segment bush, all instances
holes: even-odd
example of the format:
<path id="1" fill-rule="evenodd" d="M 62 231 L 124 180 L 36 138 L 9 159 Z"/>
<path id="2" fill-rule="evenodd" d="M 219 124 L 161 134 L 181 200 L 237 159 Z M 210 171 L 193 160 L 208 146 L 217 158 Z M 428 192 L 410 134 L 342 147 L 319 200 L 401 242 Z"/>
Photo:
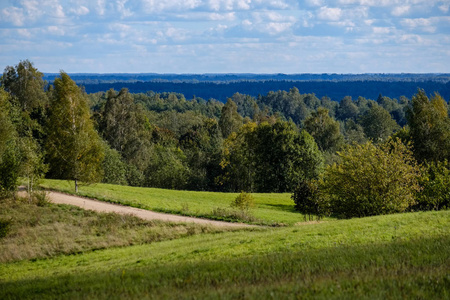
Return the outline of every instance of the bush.
<path id="1" fill-rule="evenodd" d="M 370 142 L 362 145 L 349 146 L 346 150 L 340 153 L 341 162 L 327 167 L 324 176 L 324 181 L 321 189 L 329 198 L 331 211 L 339 217 L 350 218 L 402 212 L 415 204 L 415 198 L 420 189 L 418 181 L 420 174 L 420 169 L 415 160 L 409 146 L 404 144 L 400 140 L 394 139 L 380 146 L 376 146 Z"/>
<path id="2" fill-rule="evenodd" d="M 291 197 L 295 204 L 295 209 L 304 215 L 305 221 L 308 219 L 313 221 L 314 215 L 317 216 L 318 221 L 325 216 L 328 210 L 326 201 L 324 201 L 325 197 L 321 196 L 319 192 L 319 186 L 317 180 L 305 181 L 300 182 Z"/>
<path id="3" fill-rule="evenodd" d="M 425 166 L 425 171 L 420 179 L 420 185 L 423 187 L 417 198 L 417 203 L 412 208 L 412 210 L 438 210 L 450 208 L 450 165 L 448 161 L 442 162 L 430 163 Z"/>
<path id="4" fill-rule="evenodd" d="M 237 208 L 241 210 L 249 210 L 254 204 L 254 199 L 252 195 L 243 191 L 232 201 L 232 202 L 230 206 L 234 208 Z"/>
<path id="5" fill-rule="evenodd" d="M 1 220 L 0 218 L 0 239 L 4 237 L 9 233 L 11 226 L 11 220 Z"/>

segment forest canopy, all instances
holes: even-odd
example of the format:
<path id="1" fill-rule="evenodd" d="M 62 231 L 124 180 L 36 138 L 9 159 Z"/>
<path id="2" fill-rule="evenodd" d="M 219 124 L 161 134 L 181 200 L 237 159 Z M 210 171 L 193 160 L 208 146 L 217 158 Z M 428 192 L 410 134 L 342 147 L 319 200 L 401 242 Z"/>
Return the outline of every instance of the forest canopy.
<path id="1" fill-rule="evenodd" d="M 449 179 L 450 120 L 445 96 L 438 93 L 429 98 L 423 89 L 416 89 L 412 99 L 403 96 L 393 99 L 378 92 L 376 99 L 345 95 L 336 102 L 326 96 L 320 98 L 314 93 L 302 93 L 291 81 L 289 90 L 272 90 L 255 96 L 234 91 L 228 95 L 225 103 L 218 101 L 223 95 L 217 95 L 208 100 L 175 92 L 158 92 L 147 90 L 136 93 L 114 83 L 117 88 L 93 93 L 86 93 L 88 85 L 80 86 L 66 73 L 62 72 L 49 84 L 29 60 L 6 67 L 1 79 L 0 100 L 0 167 L 2 171 L 0 186 L 3 196 L 14 191 L 19 177 L 26 177 L 31 190 L 37 178 L 43 177 L 75 180 L 75 184 L 98 182 L 162 188 L 235 192 L 293 192 L 297 207 L 316 214 L 337 213 L 345 217 L 395 212 L 410 209 L 448 207 L 449 197 L 442 183 Z M 388 190 L 375 187 L 382 179 L 371 183 L 373 197 L 361 198 L 362 178 L 406 177 L 412 187 L 398 179 L 396 189 Z M 369 82 L 348 80 L 341 82 L 353 93 L 363 87 L 370 89 L 377 87 Z M 342 204 L 353 202 L 366 203 L 363 212 L 348 214 L 342 211 Z M 364 166 L 359 176 L 356 172 L 353 183 L 343 180 L 350 178 L 348 172 L 357 170 L 348 165 Z M 348 191 L 354 188 L 352 199 L 345 199 L 337 192 L 344 187 Z M 395 203 L 402 194 L 409 196 L 402 203 Z M 274 82 L 257 82 L 268 88 Z M 397 173 L 389 173 L 395 164 Z M 234 84 L 224 84 L 229 88 L 236 88 Z M 390 80 L 376 82 L 392 84 Z M 381 210 L 377 205 L 390 208 Z"/>

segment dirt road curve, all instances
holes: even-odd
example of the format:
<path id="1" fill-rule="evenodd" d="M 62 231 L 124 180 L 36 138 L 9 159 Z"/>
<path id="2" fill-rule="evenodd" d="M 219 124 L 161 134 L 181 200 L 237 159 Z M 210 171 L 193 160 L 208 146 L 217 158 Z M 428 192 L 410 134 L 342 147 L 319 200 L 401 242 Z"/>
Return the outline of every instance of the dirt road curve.
<path id="1" fill-rule="evenodd" d="M 52 203 L 73 205 L 88 210 L 92 210 L 100 212 L 112 212 L 120 214 L 131 214 L 143 219 L 150 220 L 161 220 L 165 221 L 190 223 L 208 224 L 216 226 L 239 227 L 248 227 L 252 225 L 225 222 L 189 217 L 154 212 L 152 211 L 114 204 L 104 202 L 96 200 L 79 197 L 56 192 L 48 192 L 48 195 Z"/>

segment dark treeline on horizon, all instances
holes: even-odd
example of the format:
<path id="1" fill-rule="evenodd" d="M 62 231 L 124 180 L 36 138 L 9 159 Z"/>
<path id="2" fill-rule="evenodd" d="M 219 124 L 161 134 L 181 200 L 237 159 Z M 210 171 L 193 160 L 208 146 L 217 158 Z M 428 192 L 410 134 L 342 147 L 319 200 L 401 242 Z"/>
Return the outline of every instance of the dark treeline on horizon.
<path id="1" fill-rule="evenodd" d="M 105 92 L 110 89 L 119 90 L 126 87 L 131 93 L 144 93 L 150 91 L 158 93 L 170 92 L 181 93 L 188 99 L 195 97 L 206 99 L 212 98 L 223 102 L 237 92 L 255 97 L 266 94 L 270 91 L 284 90 L 288 91 L 295 86 L 302 93 L 313 93 L 320 98 L 325 96 L 335 101 L 339 101 L 346 96 L 356 98 L 360 96 L 370 99 L 376 99 L 380 94 L 392 98 L 398 98 L 402 96 L 410 97 L 415 94 L 418 88 L 428 91 L 437 91 L 447 102 L 450 98 L 450 74 L 330 74 L 156 74 L 152 73 L 146 74 L 127 74 L 123 73 L 105 74 L 90 74 L 79 73 L 75 74 L 69 74 L 76 83 L 83 86 L 87 93 Z M 51 83 L 58 74 L 46 73 L 44 79 Z"/>
<path id="2" fill-rule="evenodd" d="M 119 90 L 126 87 L 131 93 L 144 93 L 148 91 L 152 91 L 158 93 L 171 92 L 183 94 L 188 99 L 192 99 L 194 96 L 206 99 L 212 98 L 224 102 L 236 92 L 249 95 L 255 97 L 266 94 L 271 91 L 288 91 L 295 86 L 302 93 L 314 93 L 318 98 L 327 97 L 335 101 L 339 101 L 346 96 L 350 96 L 355 99 L 361 96 L 368 99 L 376 99 L 380 94 L 392 98 L 398 98 L 402 96 L 410 97 L 416 93 L 419 88 L 428 91 L 437 91 L 447 102 L 450 97 L 450 82 L 442 83 L 433 81 L 417 82 L 405 82 L 359 81 L 344 81 L 340 82 L 320 81 L 272 81 L 245 81 L 225 83 L 203 82 L 196 83 L 178 82 L 124 82 L 89 84 L 83 84 L 86 92 L 91 93 L 108 91 L 110 89 Z"/>

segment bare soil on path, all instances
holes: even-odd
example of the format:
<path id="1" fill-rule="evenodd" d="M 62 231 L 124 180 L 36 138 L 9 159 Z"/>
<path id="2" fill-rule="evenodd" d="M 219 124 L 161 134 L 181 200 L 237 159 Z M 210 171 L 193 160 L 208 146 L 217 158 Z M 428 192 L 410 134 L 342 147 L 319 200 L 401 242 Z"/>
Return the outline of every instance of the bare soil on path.
<path id="1" fill-rule="evenodd" d="M 158 220 L 174 222 L 190 223 L 194 223 L 217 226 L 224 227 L 251 227 L 255 226 L 241 223 L 234 223 L 190 217 L 155 212 L 143 209 L 109 203 L 92 199 L 85 198 L 52 191 L 47 192 L 49 198 L 52 203 L 73 205 L 88 210 L 103 212 L 123 214 L 130 214 L 146 220 Z M 24 189 L 19 189 L 19 194 L 23 195 L 25 193 Z"/>

